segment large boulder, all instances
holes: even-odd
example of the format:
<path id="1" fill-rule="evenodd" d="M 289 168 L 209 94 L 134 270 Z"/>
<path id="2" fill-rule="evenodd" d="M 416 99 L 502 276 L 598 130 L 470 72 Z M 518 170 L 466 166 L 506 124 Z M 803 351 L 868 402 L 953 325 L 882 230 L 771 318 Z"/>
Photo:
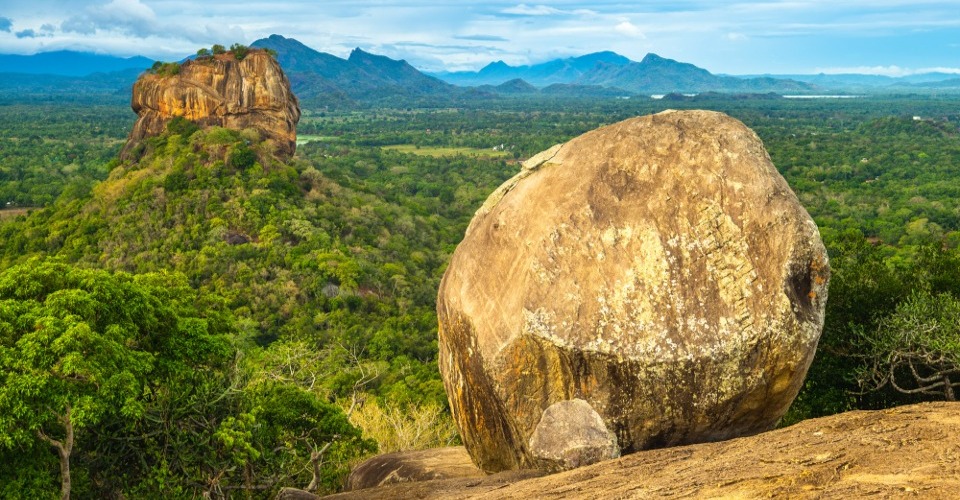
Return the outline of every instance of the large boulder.
<path id="1" fill-rule="evenodd" d="M 645 449 L 732 438 L 772 429 L 795 398 L 814 354 L 823 323 L 829 273 L 827 256 L 816 226 L 772 164 L 758 137 L 742 123 L 721 113 L 704 111 L 670 111 L 624 121 L 585 134 L 526 161 L 521 172 L 494 192 L 472 220 L 445 273 L 438 295 L 440 367 L 454 417 L 475 464 L 487 472 L 532 467 L 562 469 Z M 569 424 L 570 417 L 581 420 L 588 429 Z"/>
<path id="2" fill-rule="evenodd" d="M 169 121 L 180 116 L 204 126 L 218 126 L 235 129 L 254 128 L 264 138 L 274 142 L 277 156 L 288 158 L 294 154 L 296 146 L 296 127 L 301 114 L 296 96 L 292 93 L 289 82 L 276 60 L 264 50 L 252 49 L 239 61 L 232 52 L 185 62 L 181 64 L 176 72 L 142 74 L 133 87 L 131 107 L 139 116 L 120 156 L 127 157 L 144 138 L 162 133 Z"/>

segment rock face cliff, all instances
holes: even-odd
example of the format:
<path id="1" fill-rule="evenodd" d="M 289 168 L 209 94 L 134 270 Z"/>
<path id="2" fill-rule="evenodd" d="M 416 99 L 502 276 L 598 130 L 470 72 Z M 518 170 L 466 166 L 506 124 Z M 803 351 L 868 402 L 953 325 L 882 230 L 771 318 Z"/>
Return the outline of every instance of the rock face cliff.
<path id="1" fill-rule="evenodd" d="M 142 139 L 161 133 L 169 121 L 175 117 L 182 117 L 204 126 L 219 126 L 234 129 L 254 128 L 260 132 L 262 138 L 273 141 L 277 156 L 288 159 L 296 150 L 296 126 L 300 117 L 299 102 L 290 89 L 290 83 L 277 62 L 264 50 L 251 50 L 242 60 L 238 60 L 230 53 L 184 62 L 176 75 L 144 73 L 134 85 L 131 106 L 139 116 L 121 156 L 125 158 Z"/>
<path id="2" fill-rule="evenodd" d="M 759 138 L 743 124 L 723 114 L 704 111 L 668 111 L 607 126 L 550 149 L 526 162 L 521 172 L 494 192 L 474 217 L 443 278 L 438 295 L 440 367 L 453 413 L 468 451 L 481 469 L 490 472 L 529 467 L 563 469 L 645 449 L 720 440 L 772 429 L 796 396 L 813 356 L 822 328 L 829 276 L 828 259 L 817 228 L 768 157 Z"/>

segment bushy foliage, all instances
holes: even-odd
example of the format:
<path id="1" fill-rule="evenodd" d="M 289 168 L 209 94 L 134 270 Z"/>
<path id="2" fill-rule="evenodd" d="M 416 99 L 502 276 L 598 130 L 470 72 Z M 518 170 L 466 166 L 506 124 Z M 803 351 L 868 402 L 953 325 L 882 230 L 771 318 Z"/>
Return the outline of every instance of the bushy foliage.
<path id="1" fill-rule="evenodd" d="M 238 61 L 243 60 L 250 51 L 250 48 L 242 44 L 238 43 L 234 43 L 230 48 L 230 51 Z"/>
<path id="2" fill-rule="evenodd" d="M 150 73 L 163 77 L 168 77 L 178 75 L 181 69 L 181 64 L 177 62 L 166 62 L 156 61 L 149 70 Z"/>

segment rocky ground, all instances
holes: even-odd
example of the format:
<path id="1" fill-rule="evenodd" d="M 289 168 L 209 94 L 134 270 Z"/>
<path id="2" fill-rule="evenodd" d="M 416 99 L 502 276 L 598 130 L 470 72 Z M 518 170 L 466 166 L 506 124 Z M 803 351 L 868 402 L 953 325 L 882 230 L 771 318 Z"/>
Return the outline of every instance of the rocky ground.
<path id="1" fill-rule="evenodd" d="M 803 422 L 787 428 L 728 441 L 646 451 L 549 476 L 534 472 L 508 472 L 482 477 L 402 483 L 334 495 L 329 499 L 363 499 L 600 498 L 861 498 L 956 498 L 960 489 L 960 403 L 929 403 L 879 411 L 857 411 Z"/>

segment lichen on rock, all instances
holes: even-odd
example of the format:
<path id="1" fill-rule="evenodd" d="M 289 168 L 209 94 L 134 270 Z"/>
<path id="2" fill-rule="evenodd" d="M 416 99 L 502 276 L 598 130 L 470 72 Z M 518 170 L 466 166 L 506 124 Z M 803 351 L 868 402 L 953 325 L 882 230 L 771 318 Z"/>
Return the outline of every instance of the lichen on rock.
<path id="1" fill-rule="evenodd" d="M 453 412 L 466 446 L 477 465 L 488 472 L 542 465 L 530 442 L 547 409 L 563 401 L 582 400 L 615 436 L 620 452 L 723 439 L 765 431 L 774 426 L 796 396 L 814 354 L 822 326 L 830 266 L 816 226 L 772 164 L 758 137 L 740 122 L 718 112 L 670 111 L 614 124 L 583 135 L 532 158 L 517 175 L 494 192 L 473 219 L 444 276 L 438 296 L 440 367 Z"/>
<path id="2" fill-rule="evenodd" d="M 177 72 L 143 73 L 133 87 L 131 107 L 139 116 L 121 154 L 126 159 L 143 139 L 163 132 L 168 122 L 176 117 L 182 117 L 203 126 L 219 126 L 238 130 L 249 128 L 257 129 L 262 138 L 274 142 L 274 153 L 281 158 L 290 158 L 296 150 L 296 126 L 300 117 L 299 102 L 290 89 L 290 83 L 274 58 L 264 50 L 249 50 L 242 60 L 238 60 L 230 53 L 183 62 Z"/>

